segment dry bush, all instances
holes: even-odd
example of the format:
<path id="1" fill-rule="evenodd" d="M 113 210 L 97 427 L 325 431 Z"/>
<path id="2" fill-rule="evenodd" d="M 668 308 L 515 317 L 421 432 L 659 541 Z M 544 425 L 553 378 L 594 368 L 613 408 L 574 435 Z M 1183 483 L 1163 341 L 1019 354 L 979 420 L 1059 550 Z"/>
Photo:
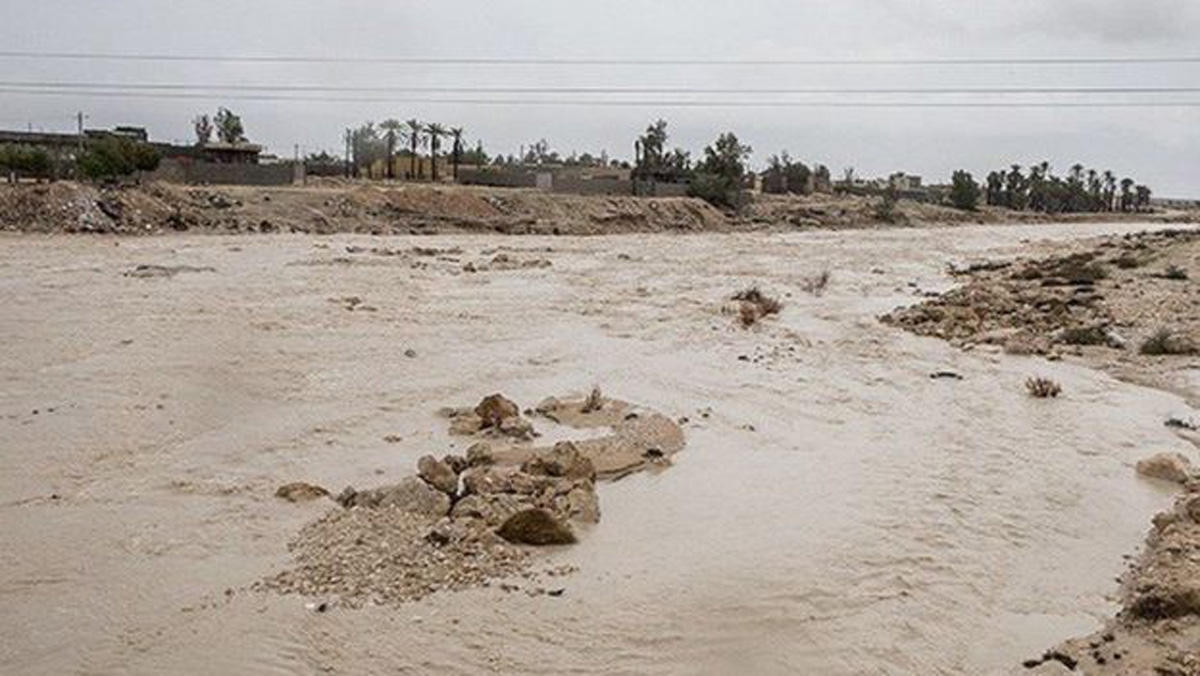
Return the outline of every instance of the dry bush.
<path id="1" fill-rule="evenodd" d="M 1028 379 L 1025 384 L 1026 388 L 1030 395 L 1036 398 L 1054 398 L 1059 396 L 1062 391 L 1061 385 L 1051 379 L 1040 377 L 1033 377 Z"/>
<path id="2" fill-rule="evenodd" d="M 764 294 L 758 287 L 754 286 L 733 295 L 732 300 L 740 302 L 739 309 L 739 316 L 742 326 L 748 327 L 753 325 L 762 318 L 771 315 L 778 314 L 782 308 L 782 303 L 776 298 Z"/>
<path id="3" fill-rule="evenodd" d="M 801 288 L 806 292 L 813 295 L 819 296 L 823 294 L 828 286 L 832 274 L 827 270 L 823 270 L 820 274 L 804 278 L 801 282 Z"/>
<path id="4" fill-rule="evenodd" d="M 1175 265 L 1168 265 L 1163 275 L 1165 279 L 1177 281 L 1184 281 L 1189 278 L 1188 273 L 1183 269 Z"/>
<path id="5" fill-rule="evenodd" d="M 1140 351 L 1142 355 L 1190 355 L 1196 352 L 1195 346 L 1186 337 L 1178 335 L 1166 328 L 1161 328 L 1141 344 Z"/>

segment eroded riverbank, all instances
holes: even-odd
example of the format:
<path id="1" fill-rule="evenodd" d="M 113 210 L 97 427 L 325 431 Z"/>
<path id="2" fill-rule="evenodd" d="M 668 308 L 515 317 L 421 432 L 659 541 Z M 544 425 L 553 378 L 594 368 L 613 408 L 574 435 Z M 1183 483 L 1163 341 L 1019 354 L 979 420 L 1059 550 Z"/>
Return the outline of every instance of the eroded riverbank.
<path id="1" fill-rule="evenodd" d="M 1133 463 L 1153 451 L 1190 451 L 1161 421 L 1190 411 L 1178 396 L 1123 383 L 1080 365 L 955 348 L 878 324 L 876 316 L 951 285 L 947 264 L 1037 250 L 1041 238 L 1066 239 L 1132 228 L 1110 225 L 976 228 L 839 233 L 551 238 L 308 236 L 111 239 L 18 236 L 1 239 L 0 278 L 9 306 L 0 328 L 4 344 L 0 477 L 6 538 L 0 573 L 8 606 L 0 667 L 18 672 L 163 672 L 204 664 L 225 671 L 641 671 L 904 671 L 943 673 L 1003 671 L 1061 639 L 1094 631 L 1114 610 L 1122 556 L 1136 553 L 1152 515 L 1170 503 L 1170 491 L 1134 479 Z M 287 541 L 328 506 L 288 504 L 272 496 L 278 485 L 302 479 L 328 486 L 374 485 L 408 474 L 419 456 L 463 450 L 434 411 L 496 391 L 533 403 L 549 392 L 584 392 L 592 385 L 686 422 L 688 449 L 668 472 L 634 476 L 599 488 L 605 516 L 576 546 L 545 556 L 545 566 L 578 568 L 558 581 L 561 598 L 491 588 L 434 595 L 402 607 L 312 612 L 301 598 L 248 591 L 252 582 L 288 567 Z M 730 294 L 755 282 L 784 298 L 783 312 L 746 331 L 720 310 Z M 1021 384 L 1037 372 L 1061 381 L 1067 394 L 1053 403 L 1029 400 Z M 824 296 L 802 292 L 802 280 L 825 268 L 833 273 Z M 193 268 L 162 277 L 124 276 L 139 264 Z M 465 273 L 464 265 L 502 254 L 519 264 Z M 930 379 L 938 370 L 953 370 L 964 380 Z"/>

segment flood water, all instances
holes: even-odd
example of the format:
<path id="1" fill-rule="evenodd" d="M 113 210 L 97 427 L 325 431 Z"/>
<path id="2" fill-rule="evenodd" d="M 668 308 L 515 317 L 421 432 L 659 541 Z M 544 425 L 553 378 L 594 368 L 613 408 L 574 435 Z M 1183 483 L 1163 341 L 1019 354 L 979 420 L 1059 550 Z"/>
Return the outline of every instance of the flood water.
<path id="1" fill-rule="evenodd" d="M 1092 631 L 1114 610 L 1115 578 L 1171 495 L 1133 475 L 1136 460 L 1158 451 L 1195 452 L 1162 426 L 1168 416 L 1189 413 L 1176 396 L 1119 382 L 1076 364 L 957 349 L 882 325 L 876 316 L 950 284 L 946 264 L 1037 250 L 1047 242 L 1138 228 L 1111 224 L 763 234 L 568 238 L 307 236 L 169 236 L 141 239 L 17 236 L 0 238 L 0 384 L 0 673 L 731 673 L 1004 673 L 1063 638 Z M 596 383 L 609 395 L 686 418 L 687 447 L 669 470 L 600 486 L 602 519 L 575 547 L 545 555 L 544 565 L 577 564 L 560 599 L 484 589 L 435 596 L 404 606 L 310 612 L 305 599 L 248 591 L 248 585 L 289 565 L 286 542 L 332 503 L 287 504 L 272 497 L 277 485 L 301 479 L 331 488 L 377 485 L 411 472 L 417 456 L 453 450 L 437 408 L 470 404 L 497 390 L 527 407 L 546 396 L 585 391 Z M 785 298 L 783 314 L 747 332 L 720 310 L 729 294 L 754 282 Z M 459 274 L 462 262 L 487 259 L 502 245 L 516 258 L 548 258 L 550 268 Z M 462 247 L 458 260 L 346 253 L 347 246 Z M 1054 377 L 1066 390 L 1058 401 L 1031 400 L 1022 384 L 1031 374 Z M 139 263 L 214 268 L 147 280 L 122 276 Z M 820 298 L 802 292 L 801 280 L 824 269 L 833 275 Z M 351 295 L 377 311 L 344 309 Z M 942 369 L 962 374 L 963 380 L 931 380 Z"/>

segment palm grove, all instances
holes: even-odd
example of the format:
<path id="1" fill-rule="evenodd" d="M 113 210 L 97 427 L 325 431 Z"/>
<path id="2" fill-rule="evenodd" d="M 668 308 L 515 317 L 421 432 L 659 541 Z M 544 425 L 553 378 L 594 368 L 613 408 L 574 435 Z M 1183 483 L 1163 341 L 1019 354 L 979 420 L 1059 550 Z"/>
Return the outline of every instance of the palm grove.
<path id="1" fill-rule="evenodd" d="M 970 174 L 963 171 L 955 172 L 951 192 L 951 201 L 954 206 L 964 209 L 974 209 L 981 194 L 989 205 L 1020 211 L 1034 211 L 1050 214 L 1067 213 L 1124 212 L 1144 210 L 1150 206 L 1152 191 L 1147 186 L 1138 184 L 1131 178 L 1118 179 L 1112 171 L 1106 170 L 1102 172 L 1076 164 L 1071 167 L 1065 177 L 1055 176 L 1048 161 L 1024 169 L 1019 165 L 989 173 L 983 186 L 978 185 Z"/>

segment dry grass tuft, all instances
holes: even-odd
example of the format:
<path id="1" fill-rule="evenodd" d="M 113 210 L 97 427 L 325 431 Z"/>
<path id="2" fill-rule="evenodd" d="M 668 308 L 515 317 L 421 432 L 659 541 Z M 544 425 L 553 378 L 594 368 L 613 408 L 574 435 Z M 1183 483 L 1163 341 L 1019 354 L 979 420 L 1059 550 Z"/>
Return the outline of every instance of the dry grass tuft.
<path id="1" fill-rule="evenodd" d="M 1061 385 L 1051 379 L 1040 377 L 1033 377 L 1028 379 L 1025 384 L 1026 388 L 1030 395 L 1036 398 L 1056 398 L 1062 393 L 1062 389 Z"/>
<path id="2" fill-rule="evenodd" d="M 766 316 L 778 314 L 784 305 L 778 299 L 764 294 L 758 287 L 754 286 L 733 295 L 732 300 L 740 302 L 739 309 L 739 318 L 742 326 L 747 328 L 753 325 Z"/>
<path id="3" fill-rule="evenodd" d="M 1141 344 L 1140 351 L 1144 355 L 1188 355 L 1195 354 L 1197 350 L 1194 344 L 1184 336 L 1178 335 L 1169 329 L 1161 328 Z"/>
<path id="4" fill-rule="evenodd" d="M 813 276 L 804 278 L 801 283 L 801 288 L 806 292 L 813 295 L 819 296 L 823 294 L 828 286 L 832 274 L 827 270 L 823 270 L 820 274 Z"/>
<path id="5" fill-rule="evenodd" d="M 1163 277 L 1166 279 L 1176 281 L 1186 281 L 1189 277 L 1187 271 L 1175 265 L 1169 265 L 1165 270 Z"/>

